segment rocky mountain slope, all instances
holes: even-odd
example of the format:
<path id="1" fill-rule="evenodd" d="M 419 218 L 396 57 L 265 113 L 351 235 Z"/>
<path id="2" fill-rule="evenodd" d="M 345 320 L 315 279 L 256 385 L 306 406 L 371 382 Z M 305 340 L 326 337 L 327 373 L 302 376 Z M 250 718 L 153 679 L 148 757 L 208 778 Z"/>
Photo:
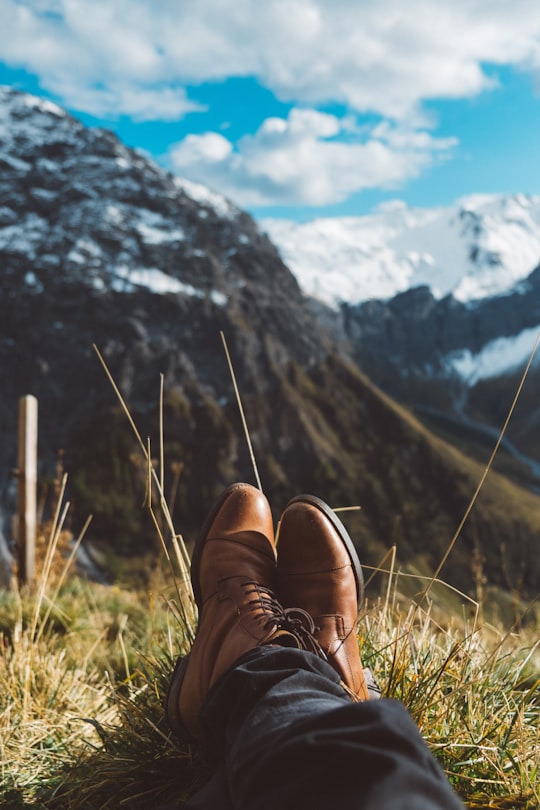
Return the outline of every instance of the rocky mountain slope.
<path id="1" fill-rule="evenodd" d="M 250 217 L 220 197 L 172 177 L 107 132 L 87 129 L 54 105 L 4 88 L 0 93 L 0 357 L 3 390 L 0 398 L 1 484 L 7 517 L 15 455 L 17 397 L 30 392 L 39 397 L 42 485 L 52 474 L 58 449 L 64 449 L 75 526 L 93 513 L 90 537 L 110 554 L 154 552 L 156 535 L 143 505 L 146 473 L 130 429 L 91 346 L 98 345 L 144 437 L 149 436 L 157 456 L 159 375 L 165 379 L 166 491 L 173 490 L 176 529 L 190 540 L 219 489 L 234 480 L 255 479 L 220 338 L 225 333 L 242 397 L 262 483 L 278 515 L 288 498 L 302 490 L 316 493 L 335 506 L 359 505 L 363 508 L 346 519 L 364 560 L 373 565 L 395 540 L 400 560 L 424 572 L 432 570 L 443 554 L 479 478 L 482 469 L 430 433 L 368 380 L 355 360 L 355 346 L 323 325 L 332 320 L 322 308 L 317 316 L 275 248 Z M 445 579 L 472 590 L 480 563 L 490 582 L 526 596 L 535 590 L 540 564 L 533 548 L 540 526 L 540 500 L 494 475 L 481 495 L 475 514 L 444 569 Z"/>
<path id="2" fill-rule="evenodd" d="M 437 300 L 426 286 L 403 293 L 388 301 L 373 301 L 342 309 L 345 328 L 356 347 L 358 361 L 370 376 L 387 391 L 416 411 L 427 423 L 469 446 L 481 458 L 486 458 L 505 419 L 540 330 L 540 268 L 509 292 L 467 305 L 450 296 Z M 536 394 L 540 380 L 540 354 L 534 357 L 526 382 L 509 426 L 498 462 L 505 470 L 536 490 L 540 488 L 540 406 Z"/>

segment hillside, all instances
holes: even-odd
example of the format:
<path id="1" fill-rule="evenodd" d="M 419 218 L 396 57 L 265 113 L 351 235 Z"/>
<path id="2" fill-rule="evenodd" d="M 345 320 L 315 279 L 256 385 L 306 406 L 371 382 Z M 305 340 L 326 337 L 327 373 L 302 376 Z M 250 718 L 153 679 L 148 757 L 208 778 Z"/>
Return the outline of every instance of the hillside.
<path id="1" fill-rule="evenodd" d="M 230 481 L 254 478 L 219 333 L 226 335 L 242 397 L 262 483 L 277 515 L 288 499 L 301 490 L 318 494 L 334 506 L 360 505 L 362 509 L 346 518 L 364 561 L 374 565 L 395 540 L 400 562 L 428 572 L 438 564 L 480 477 L 482 469 L 436 438 L 369 381 L 355 361 L 352 345 L 325 329 L 326 316 L 321 308 L 318 317 L 274 246 L 249 217 L 222 198 L 176 179 L 105 131 L 87 129 L 57 107 L 6 89 L 0 95 L 0 260 L 0 366 L 3 380 L 0 407 L 0 434 L 5 450 L 0 474 L 6 515 L 10 511 L 11 471 L 15 464 L 15 421 L 18 396 L 33 392 L 40 401 L 40 448 L 43 482 L 52 475 L 58 449 L 63 449 L 76 525 L 93 513 L 90 539 L 108 555 L 154 553 L 156 536 L 143 505 L 146 473 L 129 427 L 91 346 L 98 345 L 131 409 L 142 436 L 150 436 L 157 455 L 159 375 L 165 378 L 166 491 L 176 488 L 173 519 L 189 543 L 216 493 Z M 540 500 L 494 475 L 485 487 L 471 520 L 444 570 L 446 580 L 471 591 L 477 571 L 471 550 L 476 547 L 489 582 L 525 596 L 536 592 L 540 563 L 534 547 L 540 528 Z"/>

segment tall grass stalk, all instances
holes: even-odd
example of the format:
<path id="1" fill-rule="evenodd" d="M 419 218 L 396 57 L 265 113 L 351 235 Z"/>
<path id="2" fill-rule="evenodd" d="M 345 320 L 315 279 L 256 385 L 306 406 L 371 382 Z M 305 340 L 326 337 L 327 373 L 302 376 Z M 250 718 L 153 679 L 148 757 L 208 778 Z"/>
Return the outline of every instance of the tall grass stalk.
<path id="1" fill-rule="evenodd" d="M 540 330 L 537 335 L 526 365 L 522 374 L 513 399 L 506 416 L 491 454 L 485 467 L 482 475 L 462 518 L 455 532 L 448 545 L 444 554 L 433 575 L 433 583 L 439 576 L 462 532 L 463 528 L 469 517 L 492 467 L 519 399 L 534 359 L 540 340 Z M 419 601 L 420 603 L 426 598 L 429 593 L 432 583 L 428 583 L 425 590 L 422 594 Z"/>
<path id="2" fill-rule="evenodd" d="M 178 603 L 185 625 L 184 630 L 190 638 L 194 637 L 196 617 L 196 607 L 189 572 L 189 555 L 185 546 L 182 536 L 176 533 L 172 518 L 162 485 L 163 479 L 163 466 L 159 478 L 153 466 L 149 447 L 145 446 L 129 409 L 98 347 L 94 344 L 94 349 L 110 383 L 126 416 L 145 459 L 147 464 L 148 476 L 148 503 L 153 521 L 156 527 L 163 551 L 170 568 L 171 576 L 177 591 Z M 154 487 L 157 492 L 159 507 L 163 516 L 176 552 L 180 549 L 180 554 L 176 554 L 181 576 L 176 578 L 166 542 L 152 507 Z M 163 447 L 163 422 L 160 414 L 160 447 Z M 160 395 L 160 413 L 163 405 L 162 395 Z"/>
<path id="3" fill-rule="evenodd" d="M 262 492 L 263 490 L 250 435 L 241 398 L 239 389 L 236 378 L 225 335 L 221 330 L 220 334 L 224 349 L 228 366 L 232 381 L 240 416 L 242 423 L 250 457 L 259 490 Z"/>

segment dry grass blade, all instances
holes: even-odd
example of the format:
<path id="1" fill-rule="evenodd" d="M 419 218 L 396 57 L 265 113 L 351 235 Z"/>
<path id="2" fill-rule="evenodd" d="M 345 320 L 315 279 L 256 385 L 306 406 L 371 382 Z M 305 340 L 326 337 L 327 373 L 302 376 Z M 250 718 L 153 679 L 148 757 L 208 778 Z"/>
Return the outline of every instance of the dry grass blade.
<path id="1" fill-rule="evenodd" d="M 220 332 L 232 380 L 238 406 L 246 439 L 251 460 L 258 488 L 262 491 L 262 486 L 256 462 L 251 440 L 243 408 L 234 370 L 225 336 L 223 332 Z"/>
<path id="2" fill-rule="evenodd" d="M 439 576 L 457 541 L 461 534 L 463 528 L 475 504 L 496 456 L 506 432 L 509 423 L 511 419 L 525 383 L 540 341 L 540 331 L 537 336 L 511 405 L 509 409 L 503 425 L 499 433 L 498 438 L 479 482 L 460 523 L 433 575 L 433 583 Z M 432 582 L 430 582 L 419 598 L 419 604 L 425 599 L 431 588 Z"/>
<path id="3" fill-rule="evenodd" d="M 42 572 L 38 597 L 36 601 L 32 624 L 31 636 L 35 638 L 42 603 L 54 555 L 60 535 L 69 507 L 69 503 L 65 504 L 61 515 L 60 513 L 67 481 L 67 475 L 64 475 L 62 481 L 60 492 L 58 497 L 48 545 Z"/>
<path id="4" fill-rule="evenodd" d="M 190 636 L 194 636 L 196 611 L 194 598 L 189 575 L 189 556 L 180 535 L 176 533 L 172 519 L 160 481 L 152 464 L 150 454 L 142 439 L 133 419 L 129 409 L 98 347 L 94 344 L 94 349 L 119 401 L 133 431 L 147 464 L 149 483 L 148 501 L 154 523 L 158 529 L 158 522 L 151 508 L 152 500 L 152 486 L 155 486 L 159 497 L 159 505 L 170 533 L 170 537 L 174 537 L 182 549 L 179 561 L 181 569 L 181 584 L 182 590 L 180 590 L 162 532 L 158 530 L 158 535 L 167 560 L 170 566 L 179 601 L 182 605 L 186 623 L 185 629 Z"/>
<path id="5" fill-rule="evenodd" d="M 79 547 L 84 537 L 93 517 L 89 515 L 76 541 L 60 575 L 57 585 L 52 597 L 49 600 L 49 606 L 40 624 L 39 630 L 35 638 L 37 642 L 42 634 L 50 617 L 52 609 L 55 604 L 59 594 L 68 572 L 74 560 Z"/>

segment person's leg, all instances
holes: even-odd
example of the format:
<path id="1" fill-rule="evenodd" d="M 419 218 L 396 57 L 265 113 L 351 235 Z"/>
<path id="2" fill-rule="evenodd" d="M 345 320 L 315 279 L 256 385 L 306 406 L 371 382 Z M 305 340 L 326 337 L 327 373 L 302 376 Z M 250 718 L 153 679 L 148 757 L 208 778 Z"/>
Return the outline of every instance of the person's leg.
<path id="1" fill-rule="evenodd" d="M 243 484 L 228 489 L 211 514 L 197 544 L 192 564 L 192 581 L 199 611 L 199 622 L 193 648 L 172 676 L 166 707 L 169 724 L 178 733 L 196 735 L 214 750 L 221 764 L 210 790 L 194 799 L 193 807 L 217 808 L 232 806 L 241 810 L 287 810 L 308 804 L 310 809 L 353 808 L 368 810 L 431 810 L 461 807 L 404 708 L 390 701 L 356 701 L 366 694 L 355 629 L 360 588 L 351 544 L 341 524 L 315 499 L 307 498 L 283 515 L 290 517 L 287 545 L 278 579 L 284 581 L 290 574 L 287 599 L 293 604 L 285 609 L 275 596 L 276 568 L 272 523 L 268 503 L 260 491 Z M 315 578 L 310 577 L 315 547 Z M 343 556 L 343 564 L 335 565 L 336 556 Z M 226 784 L 227 795 L 216 795 Z M 315 626 L 308 607 L 319 623 Z M 298 596 L 301 608 L 293 606 Z"/>
<path id="2" fill-rule="evenodd" d="M 309 652 L 269 646 L 252 650 L 214 686 L 204 704 L 200 720 L 203 739 L 221 763 L 221 785 L 225 777 L 232 806 L 238 810 L 291 810 L 303 807 L 319 810 L 460 810 L 463 806 L 425 744 L 416 726 L 401 703 L 386 699 L 352 703 L 340 685 L 340 677 L 330 665 Z"/>
<path id="3" fill-rule="evenodd" d="M 172 676 L 166 701 L 166 712 L 170 727 L 181 736 L 198 737 L 199 711 L 208 691 L 221 675 L 233 666 L 241 655 L 259 645 L 275 641 L 299 647 L 301 643 L 289 628 L 283 609 L 275 597 L 276 562 L 272 516 L 268 502 L 262 492 L 247 484 L 236 484 L 225 491 L 209 515 L 194 550 L 191 568 L 191 578 L 199 615 L 195 639 L 189 655 L 179 661 Z"/>
<path id="4" fill-rule="evenodd" d="M 191 578 L 199 615 L 195 640 L 189 655 L 179 660 L 171 678 L 165 705 L 165 709 L 170 728 L 183 739 L 200 739 L 199 714 L 208 692 L 224 673 L 230 670 L 244 653 L 267 643 L 301 647 L 308 645 L 318 650 L 318 645 L 310 635 L 312 620 L 302 611 L 294 611 L 294 616 L 288 616 L 275 596 L 276 562 L 272 517 L 267 499 L 260 491 L 247 484 L 235 484 L 223 493 L 208 516 L 194 550 L 191 567 Z M 226 780 L 224 770 L 219 768 L 208 786 L 195 797 L 189 807 L 216 810 L 230 806 L 224 787 Z"/>

